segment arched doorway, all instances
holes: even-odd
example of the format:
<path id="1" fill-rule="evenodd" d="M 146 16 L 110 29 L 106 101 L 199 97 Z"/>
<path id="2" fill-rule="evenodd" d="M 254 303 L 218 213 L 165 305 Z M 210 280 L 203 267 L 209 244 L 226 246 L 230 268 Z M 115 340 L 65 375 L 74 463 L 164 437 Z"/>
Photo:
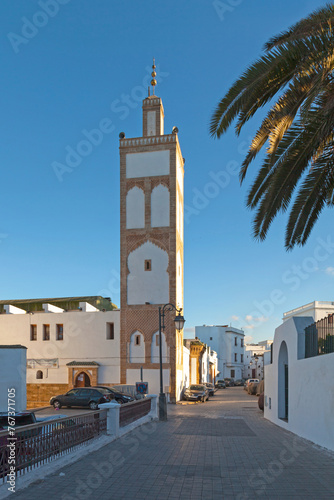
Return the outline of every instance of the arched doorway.
<path id="1" fill-rule="evenodd" d="M 289 394 L 288 355 L 287 343 L 283 341 L 280 347 L 278 359 L 278 418 L 288 420 L 289 404 Z"/>
<path id="2" fill-rule="evenodd" d="M 90 387 L 91 385 L 89 376 L 84 372 L 80 372 L 76 377 L 74 387 Z"/>

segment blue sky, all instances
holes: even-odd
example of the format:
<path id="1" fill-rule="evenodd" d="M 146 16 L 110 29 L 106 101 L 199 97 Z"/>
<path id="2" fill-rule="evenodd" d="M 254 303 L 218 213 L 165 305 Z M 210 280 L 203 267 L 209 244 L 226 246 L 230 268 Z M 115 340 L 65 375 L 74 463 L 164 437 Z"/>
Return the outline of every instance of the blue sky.
<path id="1" fill-rule="evenodd" d="M 185 315 L 188 335 L 196 324 L 231 324 L 240 328 L 255 341 L 273 337 L 275 327 L 280 324 L 283 312 L 315 300 L 332 300 L 334 284 L 333 225 L 331 211 L 324 212 L 306 246 L 287 253 L 284 248 L 284 214 L 275 221 L 264 244 L 254 241 L 251 236 L 252 214 L 245 207 L 246 193 L 259 164 L 254 162 L 243 186 L 239 185 L 238 170 L 251 135 L 255 131 L 259 118 L 252 120 L 238 138 L 232 129 L 220 140 L 213 140 L 208 133 L 210 117 L 218 101 L 247 66 L 259 56 L 265 41 L 325 3 L 318 1 L 283 0 L 279 2 L 236 0 L 183 2 L 171 0 L 167 2 L 131 1 L 124 2 L 76 0 L 1 0 L 0 23 L 2 76 L 0 80 L 1 119 L 0 254 L 2 263 L 0 299 L 9 299 L 103 294 L 119 305 L 119 169 L 118 134 L 123 130 L 128 138 L 141 135 L 141 106 L 153 55 L 156 59 L 159 80 L 156 92 L 164 101 L 166 133 L 177 125 L 185 164 Z M 79 147 L 88 134 L 94 142 L 89 151 Z M 104 132 L 89 135 L 97 127 Z M 72 156 L 78 147 L 82 154 Z"/>

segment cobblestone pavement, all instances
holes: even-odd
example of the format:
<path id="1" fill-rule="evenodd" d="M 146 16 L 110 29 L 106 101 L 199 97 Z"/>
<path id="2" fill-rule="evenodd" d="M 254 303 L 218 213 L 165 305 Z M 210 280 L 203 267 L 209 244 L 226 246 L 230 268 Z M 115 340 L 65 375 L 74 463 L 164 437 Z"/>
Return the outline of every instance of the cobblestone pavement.
<path id="1" fill-rule="evenodd" d="M 218 391 L 207 403 L 168 405 L 168 421 L 147 424 L 116 441 L 64 468 L 25 489 L 12 494 L 11 498 L 26 500 L 44 500 L 127 499 L 131 500 L 152 499 L 227 499 L 245 500 L 256 499 L 334 499 L 334 454 L 324 450 L 266 421 L 257 406 L 256 397 L 247 395 L 242 388 L 236 387 Z"/>

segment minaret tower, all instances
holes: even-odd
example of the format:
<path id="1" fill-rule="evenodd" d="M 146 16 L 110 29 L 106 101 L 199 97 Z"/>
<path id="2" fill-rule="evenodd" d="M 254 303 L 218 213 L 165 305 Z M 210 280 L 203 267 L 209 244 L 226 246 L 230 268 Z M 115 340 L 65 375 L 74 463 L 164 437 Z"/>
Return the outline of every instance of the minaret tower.
<path id="1" fill-rule="evenodd" d="M 143 368 L 143 380 L 149 382 L 149 393 L 159 393 L 159 307 L 171 302 L 178 308 L 183 308 L 183 222 L 184 218 L 183 195 L 184 160 L 182 156 L 176 126 L 170 134 L 164 134 L 164 111 L 161 99 L 155 95 L 156 78 L 155 63 L 153 63 L 151 84 L 153 88 L 152 95 L 143 100 L 143 137 L 127 139 L 124 134 L 120 134 L 121 244 L 121 383 L 133 384 L 140 380 L 141 368 Z M 169 393 L 170 401 L 175 401 L 179 399 L 183 383 L 183 333 L 176 330 L 174 324 L 175 312 L 167 312 L 165 319 L 165 330 L 162 336 L 163 370 L 164 392 Z"/>

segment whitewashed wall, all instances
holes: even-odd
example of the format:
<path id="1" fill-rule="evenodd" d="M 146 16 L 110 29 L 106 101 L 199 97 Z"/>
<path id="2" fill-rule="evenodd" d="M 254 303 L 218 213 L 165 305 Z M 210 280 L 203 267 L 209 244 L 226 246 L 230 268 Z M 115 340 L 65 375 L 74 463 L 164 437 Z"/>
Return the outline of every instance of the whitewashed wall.
<path id="1" fill-rule="evenodd" d="M 170 198 L 169 191 L 167 187 L 160 184 L 152 190 L 151 197 L 151 227 L 168 227 L 170 224 Z"/>
<path id="2" fill-rule="evenodd" d="M 126 229 L 141 228 L 145 228 L 145 196 L 143 190 L 135 186 L 127 192 L 126 201 Z"/>
<path id="3" fill-rule="evenodd" d="M 160 375 L 159 368 L 155 369 L 143 369 L 143 381 L 148 383 L 148 388 L 149 394 L 159 394 L 160 390 Z M 126 374 L 127 384 L 132 385 L 140 381 L 140 369 L 127 369 Z M 170 369 L 163 369 L 163 388 L 165 393 L 168 393 L 170 385 Z"/>
<path id="4" fill-rule="evenodd" d="M 168 254 L 158 246 L 148 241 L 132 252 L 130 254 L 128 258 L 128 265 L 129 273 L 127 279 L 128 304 L 131 305 L 145 304 L 147 301 L 151 304 L 163 304 L 168 302 L 169 298 L 169 276 L 167 271 L 168 263 Z M 145 260 L 151 260 L 151 271 L 145 271 Z"/>
<path id="5" fill-rule="evenodd" d="M 23 347 L 16 347 L 0 348 L 0 378 L 1 382 L 0 399 L 0 412 L 8 412 L 9 405 L 10 403 L 10 409 L 16 412 L 21 412 L 26 410 L 27 399 L 26 392 L 26 356 L 27 348 Z M 1 340 L 1 344 L 5 343 Z M 11 400 L 9 403 L 9 395 Z"/>
<path id="6" fill-rule="evenodd" d="M 135 331 L 131 336 L 130 340 L 130 344 L 129 353 L 130 363 L 145 363 L 145 346 L 144 337 L 142 333 L 138 331 Z M 139 342 L 138 346 L 136 343 L 136 339 L 139 338 Z"/>
<path id="7" fill-rule="evenodd" d="M 170 165 L 169 160 L 170 154 L 170 150 L 165 150 L 161 151 L 157 151 L 138 153 L 128 153 L 126 156 L 126 178 L 148 177 L 164 175 L 169 175 L 170 171 Z"/>
<path id="8" fill-rule="evenodd" d="M 74 312 L 21 314 L 0 314 L 0 344 L 21 344 L 27 347 L 27 359 L 43 359 L 58 358 L 58 368 L 42 368 L 37 365 L 35 369 L 27 368 L 27 383 L 55 383 L 64 384 L 68 383 L 68 368 L 65 364 L 72 361 L 95 361 L 99 363 L 99 378 L 98 383 L 118 383 L 120 379 L 120 310 L 101 312 Z M 106 322 L 114 323 L 114 340 L 106 340 Z M 63 324 L 64 330 L 64 340 L 56 341 L 56 324 Z M 43 324 L 50 324 L 50 341 L 42 341 Z M 30 324 L 37 324 L 37 341 L 30 341 Z M 37 370 L 42 370 L 44 379 L 36 379 Z"/>
<path id="9" fill-rule="evenodd" d="M 275 332 L 273 351 L 273 364 L 265 365 L 265 403 L 264 416 L 276 424 L 323 447 L 334 450 L 334 427 L 333 423 L 334 407 L 334 353 L 314 357 L 306 359 L 298 359 L 302 351 L 302 342 L 298 341 L 304 338 L 304 328 L 313 322 L 313 317 L 300 317 L 287 319 Z M 278 378 L 279 367 L 278 362 L 281 343 L 286 342 L 288 353 L 289 379 L 289 411 L 288 422 L 279 418 L 279 400 L 278 389 L 280 382 Z"/>
<path id="10" fill-rule="evenodd" d="M 152 339 L 151 348 L 151 362 L 154 363 L 160 363 L 160 359 L 159 340 L 159 332 L 157 332 L 153 335 Z M 162 341 L 162 360 L 163 364 L 168 362 L 167 355 L 167 347 L 165 335 L 162 331 L 161 335 Z M 157 344 L 158 341 L 158 346 Z"/>

